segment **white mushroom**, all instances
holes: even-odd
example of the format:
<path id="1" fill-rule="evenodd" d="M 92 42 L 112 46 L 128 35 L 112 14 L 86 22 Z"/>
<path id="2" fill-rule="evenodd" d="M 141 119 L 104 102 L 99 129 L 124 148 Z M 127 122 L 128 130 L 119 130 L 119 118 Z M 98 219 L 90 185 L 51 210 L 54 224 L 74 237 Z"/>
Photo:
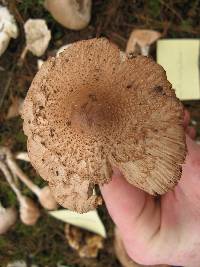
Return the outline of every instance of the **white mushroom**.
<path id="1" fill-rule="evenodd" d="M 27 52 L 30 51 L 36 56 L 38 57 L 42 56 L 45 52 L 48 46 L 49 42 L 51 38 L 51 33 L 47 26 L 46 21 L 42 19 L 28 19 L 24 25 L 25 34 L 26 38 L 26 45 L 21 55 L 20 60 L 22 62 L 25 57 Z"/>
<path id="2" fill-rule="evenodd" d="M 45 6 L 54 18 L 56 20 L 65 27 L 74 30 L 80 30 L 84 28 L 89 24 L 91 17 L 91 11 L 92 1 L 90 0 L 67 0 L 69 1 L 61 0 L 53 0 L 55 1 L 50 0 L 46 0 L 45 2 Z"/>
<path id="3" fill-rule="evenodd" d="M 14 17 L 12 16 L 7 8 L 0 5 L 0 56 L 4 53 L 8 45 L 11 38 L 17 38 L 18 34 L 18 30 Z"/>
<path id="4" fill-rule="evenodd" d="M 21 114 L 24 99 L 16 96 L 17 97 L 13 97 L 12 102 L 12 103 L 9 108 L 6 116 L 6 119 L 10 119 L 15 117 L 19 115 L 20 115 L 20 112 Z"/>
<path id="5" fill-rule="evenodd" d="M 52 195 L 49 187 L 47 186 L 43 187 L 42 189 L 40 188 L 31 181 L 28 177 L 20 168 L 14 159 L 14 158 L 9 150 L 5 148 L 6 158 L 7 163 L 9 167 L 13 174 L 15 174 L 38 198 L 40 202 L 40 203 L 45 209 L 52 210 L 56 209 L 58 206 L 55 200 Z"/>
<path id="6" fill-rule="evenodd" d="M 34 203 L 32 199 L 28 198 L 29 197 L 22 196 L 20 199 L 20 217 L 22 222 L 27 225 L 35 225 L 35 224 L 40 216 L 40 212 L 38 208 L 35 203 Z"/>
<path id="7" fill-rule="evenodd" d="M 40 59 L 38 59 L 37 62 L 37 66 L 38 70 L 39 70 L 44 62 L 44 60 Z"/>
<path id="8" fill-rule="evenodd" d="M 34 225 L 37 221 L 40 216 L 40 212 L 38 208 L 34 202 L 29 198 L 22 195 L 22 194 L 15 184 L 13 180 L 12 176 L 8 168 L 4 162 L 2 161 L 0 161 L 0 168 L 4 175 L 7 181 L 12 189 L 15 193 L 19 202 L 20 208 L 20 218 L 23 223 L 27 225 Z"/>
<path id="9" fill-rule="evenodd" d="M 138 45 L 141 51 L 141 54 L 145 56 L 148 56 L 149 54 L 150 45 L 152 44 L 161 37 L 161 33 L 158 32 L 153 30 L 133 30 L 131 34 L 128 41 L 126 49 L 126 52 L 129 53 L 135 52 L 136 50 L 137 45 Z"/>
<path id="10" fill-rule="evenodd" d="M 20 152 L 22 151 L 18 152 L 15 154 L 15 158 L 21 160 L 25 161 L 30 162 L 30 158 L 29 160 L 28 153 L 26 152 Z"/>
<path id="11" fill-rule="evenodd" d="M 0 203 L 0 235 L 6 233 L 15 223 L 17 219 L 17 212 L 15 208 L 14 207 L 4 208 L 1 202 Z"/>

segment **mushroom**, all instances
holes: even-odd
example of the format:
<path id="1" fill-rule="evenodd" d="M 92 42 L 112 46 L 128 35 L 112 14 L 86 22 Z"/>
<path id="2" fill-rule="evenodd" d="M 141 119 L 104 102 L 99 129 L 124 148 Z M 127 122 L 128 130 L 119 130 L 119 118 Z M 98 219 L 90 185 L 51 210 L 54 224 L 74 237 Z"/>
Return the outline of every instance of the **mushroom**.
<path id="1" fill-rule="evenodd" d="M 11 38 L 17 38 L 18 34 L 18 30 L 17 25 L 13 16 L 12 16 L 7 8 L 0 5 L 0 56 L 4 53 L 8 45 Z"/>
<path id="2" fill-rule="evenodd" d="M 13 97 L 12 99 L 12 103 L 9 108 L 6 116 L 6 119 L 10 119 L 16 117 L 16 116 L 20 115 L 21 110 L 23 103 L 24 99 L 19 97 Z"/>
<path id="3" fill-rule="evenodd" d="M 34 202 L 33 201 L 33 200 L 27 197 L 23 196 L 21 196 L 19 200 L 19 196 L 18 198 L 20 203 L 20 217 L 22 222 L 27 225 L 35 225 L 37 221 L 40 216 L 40 212 L 38 208 Z"/>
<path id="4" fill-rule="evenodd" d="M 44 60 L 40 59 L 38 59 L 37 62 L 37 66 L 38 70 L 39 70 L 44 62 Z"/>
<path id="5" fill-rule="evenodd" d="M 142 265 L 135 262 L 127 255 L 129 254 L 127 254 L 120 236 L 119 230 L 116 227 L 115 230 L 115 234 L 114 245 L 115 253 L 119 261 L 123 267 L 168 267 L 168 265 L 150 265 L 152 266 L 146 265 Z"/>
<path id="6" fill-rule="evenodd" d="M 161 33 L 158 32 L 153 30 L 133 30 L 131 34 L 128 41 L 126 49 L 127 54 L 128 53 L 132 53 L 136 51 L 137 45 L 138 45 L 141 51 L 141 54 L 145 56 L 148 56 L 149 54 L 150 45 L 154 43 L 156 41 L 161 37 Z"/>
<path id="7" fill-rule="evenodd" d="M 38 208 L 34 202 L 29 198 L 22 195 L 22 194 L 15 184 L 13 180 L 12 176 L 9 170 L 4 162 L 0 161 L 0 168 L 6 178 L 7 181 L 12 189 L 15 193 L 19 202 L 20 208 L 20 218 L 23 223 L 27 225 L 34 225 L 37 221 L 40 215 L 40 212 Z"/>
<path id="8" fill-rule="evenodd" d="M 51 33 L 47 26 L 46 21 L 42 19 L 28 19 L 24 25 L 25 34 L 26 38 L 26 45 L 20 57 L 20 61 L 21 63 L 24 59 L 28 51 L 30 51 L 35 55 L 38 57 L 42 56 L 45 52 L 48 46 L 49 42 L 51 38 Z"/>
<path id="9" fill-rule="evenodd" d="M 20 178 L 21 181 L 37 196 L 39 200 L 41 205 L 46 209 L 51 210 L 57 209 L 58 206 L 50 190 L 49 186 L 46 186 L 41 189 L 31 181 L 28 177 L 19 167 L 11 153 L 10 150 L 5 148 L 6 158 L 7 163 L 9 167 L 13 174 Z"/>
<path id="10" fill-rule="evenodd" d="M 17 219 L 17 212 L 15 208 L 14 207 L 4 208 L 1 202 L 0 203 L 0 235 L 6 233 L 15 223 Z"/>
<path id="11" fill-rule="evenodd" d="M 69 224 L 65 224 L 65 236 L 67 240 L 70 247 L 77 251 L 80 257 L 85 258 L 96 258 L 99 252 L 99 250 L 103 248 L 103 237 L 99 235 L 86 231 L 84 231 L 81 229 L 77 227 L 73 226 Z"/>
<path id="12" fill-rule="evenodd" d="M 93 209 L 100 203 L 99 197 L 93 194 L 94 185 L 102 185 L 111 181 L 112 167 L 117 167 L 128 182 L 152 195 L 164 194 L 176 185 L 181 176 L 181 165 L 185 159 L 186 151 L 185 136 L 183 126 L 183 107 L 180 101 L 176 98 L 175 93 L 167 79 L 166 74 L 162 67 L 148 57 L 129 55 L 122 55 L 117 47 L 104 38 L 98 38 L 85 41 L 81 41 L 73 44 L 58 57 L 49 59 L 44 63 L 34 79 L 25 99 L 22 114 L 24 120 L 23 129 L 28 138 L 27 145 L 30 160 L 41 176 L 48 182 L 53 194 L 58 202 L 64 207 L 82 213 Z"/>
<path id="13" fill-rule="evenodd" d="M 57 50 L 56 55 L 56 56 L 60 56 L 58 55 L 63 52 L 63 51 L 68 48 L 73 44 L 67 44 L 62 46 Z M 37 62 L 38 71 L 40 69 L 42 65 L 45 61 L 40 59 L 38 59 Z"/>
<path id="14" fill-rule="evenodd" d="M 80 30 L 84 28 L 89 24 L 91 17 L 91 11 L 92 1 L 90 0 L 71 0 L 67 1 L 63 0 L 45 0 L 45 4 L 44 4 L 46 8 L 51 14 L 54 18 L 57 21 L 66 28 L 74 30 Z"/>
<path id="15" fill-rule="evenodd" d="M 28 153 L 26 152 L 20 152 L 22 151 L 18 152 L 15 154 L 15 158 L 21 160 L 25 161 L 30 162 L 30 158 L 29 160 Z"/>

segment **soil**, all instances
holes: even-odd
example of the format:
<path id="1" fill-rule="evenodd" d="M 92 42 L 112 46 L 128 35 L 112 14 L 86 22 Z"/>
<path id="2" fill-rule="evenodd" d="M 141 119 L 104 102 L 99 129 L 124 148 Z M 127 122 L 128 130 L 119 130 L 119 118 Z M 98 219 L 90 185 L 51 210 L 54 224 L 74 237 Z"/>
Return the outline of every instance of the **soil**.
<path id="1" fill-rule="evenodd" d="M 0 4 L 7 5 L 14 15 L 17 21 L 20 31 L 19 36 L 16 40 L 12 39 L 7 50 L 0 59 L 0 145 L 8 145 L 13 151 L 26 150 L 26 138 L 23 133 L 22 128 L 22 120 L 18 117 L 8 120 L 5 119 L 9 107 L 12 101 L 13 97 L 18 96 L 24 98 L 34 76 L 37 71 L 37 58 L 29 53 L 24 61 L 22 66 L 18 66 L 19 59 L 25 44 L 23 25 L 28 18 L 44 18 L 52 32 L 52 39 L 47 51 L 41 59 L 45 60 L 50 56 L 55 55 L 56 50 L 62 45 L 83 39 L 103 36 L 108 38 L 124 50 L 130 33 L 133 29 L 138 28 L 152 29 L 160 31 L 164 37 L 171 38 L 198 38 L 200 35 L 200 1 L 196 0 L 139 0 L 93 0 L 92 14 L 92 18 L 88 27 L 80 31 L 74 31 L 65 29 L 56 22 L 44 8 L 42 0 L 33 1 L 29 0 L 0 0 Z M 113 247 L 113 224 L 104 206 L 99 209 L 99 213 L 104 223 L 109 236 L 104 243 L 104 247 L 96 259 L 84 259 L 79 257 L 77 253 L 72 250 L 67 243 L 64 236 L 64 224 L 50 217 L 47 212 L 41 209 L 42 216 L 38 223 L 33 227 L 29 227 L 24 225 L 19 221 L 8 234 L 0 237 L 0 265 L 3 267 L 9 262 L 20 259 L 25 260 L 29 266 L 34 263 L 42 267 L 55 267 L 58 262 L 73 267 L 77 266 L 82 267 L 103 267 L 120 266 L 114 254 Z M 0 174 L 0 199 L 4 205 L 18 205 L 15 196 L 10 190 L 2 174 Z M 197 139 L 200 139 L 200 101 L 191 101 L 183 103 L 191 113 L 193 121 L 197 130 Z M 21 166 L 38 185 L 42 186 L 44 183 L 28 163 L 21 163 Z M 21 186 L 23 193 L 34 198 L 30 191 Z M 155 47 L 152 46 L 151 55 L 155 58 Z"/>

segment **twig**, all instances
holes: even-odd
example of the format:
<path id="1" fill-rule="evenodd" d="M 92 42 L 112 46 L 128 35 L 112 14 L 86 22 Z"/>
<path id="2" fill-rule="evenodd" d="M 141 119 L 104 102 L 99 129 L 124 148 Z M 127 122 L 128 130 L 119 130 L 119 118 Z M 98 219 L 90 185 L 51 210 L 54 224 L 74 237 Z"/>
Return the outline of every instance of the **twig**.
<path id="1" fill-rule="evenodd" d="M 160 0 L 161 4 L 163 5 L 169 10 L 178 18 L 181 20 L 179 21 L 183 21 L 183 19 L 181 15 L 174 9 L 172 7 L 171 8 L 169 4 L 162 0 Z"/>
<path id="2" fill-rule="evenodd" d="M 10 87 L 11 81 L 12 83 L 13 76 L 16 66 L 17 65 L 13 65 L 10 72 L 8 79 L 4 88 L 4 90 L 2 95 L 0 99 L 0 109 L 2 105 L 5 97 Z"/>
<path id="3" fill-rule="evenodd" d="M 20 68 L 22 66 L 28 51 L 28 47 L 26 46 L 25 46 L 22 51 L 19 59 L 17 64 Z"/>
<path id="4" fill-rule="evenodd" d="M 0 161 L 0 169 L 3 173 L 7 181 L 12 189 L 15 193 L 19 201 L 20 197 L 21 199 L 21 194 L 19 190 L 13 181 L 12 175 L 11 174 L 8 168 L 4 162 L 2 161 Z"/>
<path id="5" fill-rule="evenodd" d="M 37 195 L 39 191 L 38 185 L 37 187 L 28 177 L 20 168 L 14 159 L 11 152 L 8 148 L 4 148 L 4 149 L 6 156 L 6 162 L 8 166 L 13 174 L 17 175 L 24 184 L 32 191 Z"/>
<path id="6" fill-rule="evenodd" d="M 8 148 L 4 147 L 0 147 L 0 155 L 3 161 L 5 161 L 11 172 L 13 176 L 17 176 L 33 193 L 37 196 L 41 205 L 46 209 L 51 210 L 55 210 L 58 206 L 55 200 L 52 195 L 48 186 L 44 186 L 42 189 L 32 182 L 29 178 L 21 169 L 18 165 L 15 159 L 15 157 Z M 23 152 L 19 155 L 21 156 L 22 155 L 28 157 L 27 153 Z"/>
<path id="7" fill-rule="evenodd" d="M 0 161 L 0 169 L 3 173 L 7 181 L 12 189 L 15 193 L 19 202 L 20 208 L 20 215 L 21 221 L 25 224 L 30 225 L 34 225 L 38 219 L 40 215 L 40 212 L 38 208 L 34 202 L 30 198 L 23 196 L 23 195 L 17 187 L 18 186 L 14 183 L 12 175 L 5 162 L 3 161 L 6 160 L 2 158 Z M 1 148 L 0 150 L 0 154 L 2 157 L 3 153 L 6 153 L 6 157 L 9 150 L 5 148 Z"/>

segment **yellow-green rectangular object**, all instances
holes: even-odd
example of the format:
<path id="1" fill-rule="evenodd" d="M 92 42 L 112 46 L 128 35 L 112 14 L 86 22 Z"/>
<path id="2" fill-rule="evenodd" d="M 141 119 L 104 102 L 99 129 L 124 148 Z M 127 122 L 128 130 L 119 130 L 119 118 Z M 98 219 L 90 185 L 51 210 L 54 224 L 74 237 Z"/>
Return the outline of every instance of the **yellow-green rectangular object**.
<path id="1" fill-rule="evenodd" d="M 199 64 L 200 40 L 196 39 L 165 39 L 157 41 L 157 61 L 166 71 L 168 80 L 172 83 L 172 85 L 175 90 L 177 97 L 182 100 L 195 100 L 200 99 L 200 83 Z"/>

